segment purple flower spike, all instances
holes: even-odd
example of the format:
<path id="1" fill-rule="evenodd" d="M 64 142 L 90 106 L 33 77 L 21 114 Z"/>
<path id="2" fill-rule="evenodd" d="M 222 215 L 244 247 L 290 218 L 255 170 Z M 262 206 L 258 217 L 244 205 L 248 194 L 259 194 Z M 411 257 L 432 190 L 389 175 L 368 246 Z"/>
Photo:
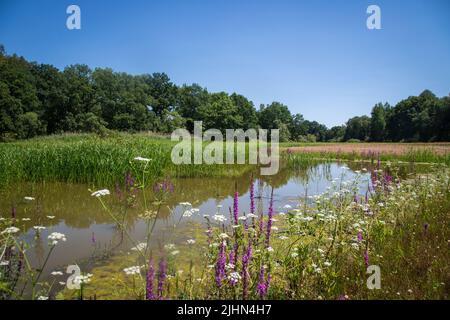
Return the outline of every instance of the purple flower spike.
<path id="1" fill-rule="evenodd" d="M 238 199 L 239 195 L 237 191 L 236 190 L 234 194 L 233 211 L 233 217 L 235 225 L 239 224 L 238 223 L 239 208 L 238 207 Z"/>
<path id="2" fill-rule="evenodd" d="M 259 282 L 257 286 L 257 291 L 261 299 L 264 299 L 267 295 L 270 283 L 270 280 L 271 278 L 269 273 L 266 280 L 265 277 L 264 267 L 261 267 L 259 277 Z"/>
<path id="3" fill-rule="evenodd" d="M 358 242 L 360 242 L 364 239 L 363 238 L 361 230 L 359 233 L 358 231 L 357 240 L 358 238 Z"/>
<path id="4" fill-rule="evenodd" d="M 270 245 L 270 239 L 272 226 L 273 220 L 273 189 L 272 189 L 269 207 L 268 214 L 268 218 L 266 232 L 266 246 L 269 247 Z"/>
<path id="5" fill-rule="evenodd" d="M 154 285 L 155 269 L 154 271 L 153 261 L 154 260 L 150 259 L 149 264 L 149 266 L 146 277 L 146 299 L 149 300 L 155 300 L 155 296 L 153 292 Z"/>
<path id="6" fill-rule="evenodd" d="M 226 254 L 226 249 L 224 240 L 220 245 L 219 248 L 218 258 L 217 260 L 215 274 L 216 285 L 220 288 L 225 277 Z"/>
<path id="7" fill-rule="evenodd" d="M 167 265 L 166 260 L 163 258 L 161 258 L 159 265 L 158 284 L 158 299 L 162 300 L 163 296 L 164 284 L 166 279 Z"/>
<path id="8" fill-rule="evenodd" d="M 369 257 L 367 249 L 364 253 L 364 260 L 366 268 L 368 268 L 369 264 Z"/>
<path id="9" fill-rule="evenodd" d="M 250 187 L 250 213 L 254 214 L 255 212 L 255 207 L 254 190 L 254 181 L 252 176 Z"/>
<path id="10" fill-rule="evenodd" d="M 252 248 L 251 243 L 250 243 L 247 248 L 245 253 L 242 258 L 242 269 L 243 289 L 243 300 L 247 299 L 248 295 L 248 284 L 249 276 L 248 267 L 252 254 Z"/>

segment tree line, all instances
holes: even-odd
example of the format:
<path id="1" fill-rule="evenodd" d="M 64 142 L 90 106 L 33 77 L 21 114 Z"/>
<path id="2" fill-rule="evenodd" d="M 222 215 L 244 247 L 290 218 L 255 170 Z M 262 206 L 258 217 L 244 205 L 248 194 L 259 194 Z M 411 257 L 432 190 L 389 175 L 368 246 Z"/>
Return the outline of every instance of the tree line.
<path id="1" fill-rule="evenodd" d="M 68 66 L 62 71 L 51 65 L 29 62 L 21 56 L 7 54 L 0 44 L 0 139 L 4 141 L 65 132 L 87 132 L 106 133 L 110 130 L 135 132 L 148 130 L 167 134 L 180 126 L 192 131 L 194 121 L 203 121 L 204 128 L 230 129 L 251 128 L 280 129 L 280 141 L 291 141 L 450 141 L 450 96 L 439 98 L 427 89 L 418 96 L 409 97 L 394 106 L 380 103 L 374 106 L 370 116 L 359 116 L 349 119 L 345 125 L 329 128 L 315 121 L 308 121 L 300 114 L 292 114 L 287 106 L 279 102 L 260 105 L 257 110 L 252 101 L 237 93 L 230 94 L 223 92 L 213 93 L 197 84 L 177 86 L 163 73 L 132 75 L 107 68 L 90 69 L 87 65 L 80 64 Z"/>

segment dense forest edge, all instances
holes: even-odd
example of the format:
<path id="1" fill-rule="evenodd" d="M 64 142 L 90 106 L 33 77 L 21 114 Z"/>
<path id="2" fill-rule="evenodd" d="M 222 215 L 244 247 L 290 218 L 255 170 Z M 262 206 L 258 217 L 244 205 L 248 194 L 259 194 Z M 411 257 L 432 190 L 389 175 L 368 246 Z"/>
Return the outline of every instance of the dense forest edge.
<path id="1" fill-rule="evenodd" d="M 163 73 L 132 75 L 107 68 L 92 69 L 82 64 L 70 65 L 61 71 L 52 65 L 31 62 L 15 54 L 7 54 L 4 46 L 0 45 L 0 141 L 4 142 L 44 135 L 58 134 L 67 132 L 92 133 L 106 135 L 112 131 L 170 133 L 177 128 L 183 127 L 192 131 L 194 121 L 203 121 L 204 129 L 214 128 L 222 130 L 228 129 L 251 128 L 280 129 L 280 141 L 317 142 L 365 141 L 386 142 L 421 142 L 450 141 L 450 95 L 439 98 L 427 89 L 418 96 L 411 96 L 392 106 L 387 103 L 378 103 L 372 109 L 371 116 L 355 116 L 342 125 L 329 128 L 315 121 L 306 120 L 300 113 L 292 114 L 287 106 L 279 102 L 261 104 L 257 110 L 252 101 L 237 93 L 230 94 L 223 92 L 212 93 L 198 84 L 177 86 Z"/>

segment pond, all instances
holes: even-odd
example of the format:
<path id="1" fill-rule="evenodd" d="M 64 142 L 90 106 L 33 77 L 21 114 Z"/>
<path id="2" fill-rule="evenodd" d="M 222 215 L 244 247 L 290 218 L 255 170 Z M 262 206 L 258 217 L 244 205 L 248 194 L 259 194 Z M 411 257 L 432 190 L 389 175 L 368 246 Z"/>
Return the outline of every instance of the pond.
<path id="1" fill-rule="evenodd" d="M 21 237 L 29 244 L 28 255 L 32 264 L 36 266 L 42 265 L 48 253 L 47 236 L 53 232 L 60 232 L 66 235 L 68 241 L 58 244 L 46 265 L 44 274 L 47 278 L 53 270 L 59 270 L 64 272 L 68 265 L 79 264 L 85 272 L 90 268 L 90 262 L 107 258 L 115 253 L 128 251 L 134 246 L 123 234 L 95 196 L 90 196 L 94 186 L 53 182 L 19 183 L 0 190 L 0 217 L 10 217 L 13 210 L 18 221 L 16 225 L 22 232 Z M 172 180 L 173 189 L 161 207 L 150 242 L 150 247 L 155 249 L 169 243 L 185 243 L 196 233 L 205 232 L 200 223 L 204 221 L 204 215 L 211 216 L 219 212 L 230 220 L 229 210 L 233 205 L 233 196 L 236 189 L 239 194 L 239 207 L 241 212 L 247 212 L 250 205 L 249 189 L 253 173 L 250 172 L 238 178 L 189 178 Z M 366 193 L 370 179 L 370 164 L 362 162 L 348 162 L 344 163 L 320 163 L 295 170 L 284 168 L 276 176 L 257 176 L 255 170 L 254 181 L 258 210 L 266 212 L 273 187 L 275 211 L 277 214 L 290 207 L 294 208 L 299 205 L 299 201 L 324 192 L 332 183 L 343 179 L 350 180 L 359 174 L 361 196 Z M 122 186 L 110 187 L 111 195 L 103 198 L 112 211 L 127 220 L 128 232 L 137 243 L 145 241 L 147 223 L 141 217 L 145 210 L 142 204 L 142 192 L 126 192 Z M 182 216 L 186 209 L 182 202 L 190 202 L 197 211 L 188 219 Z M 403 167 L 399 174 L 403 176 L 415 171 L 416 167 L 409 165 Z M 152 188 L 148 188 L 145 195 L 146 199 L 152 201 L 154 197 Z M 38 233 L 35 227 L 45 227 Z M 150 206 L 149 210 L 156 210 Z"/>

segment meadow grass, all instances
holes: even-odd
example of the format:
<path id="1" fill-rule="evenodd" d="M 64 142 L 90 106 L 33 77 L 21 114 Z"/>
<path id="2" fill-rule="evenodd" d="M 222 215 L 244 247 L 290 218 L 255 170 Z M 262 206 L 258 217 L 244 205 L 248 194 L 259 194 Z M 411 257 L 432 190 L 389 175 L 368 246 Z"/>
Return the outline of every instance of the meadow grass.
<path id="1" fill-rule="evenodd" d="M 384 161 L 399 161 L 421 163 L 444 163 L 450 166 L 450 144 L 445 142 L 439 143 L 343 143 L 307 143 L 285 142 L 280 144 L 280 148 L 290 154 L 293 154 L 300 159 L 307 159 L 312 158 L 330 160 L 364 160 L 375 161 L 379 160 Z"/>
<path id="2" fill-rule="evenodd" d="M 0 143 L 0 185 L 6 185 L 12 182 L 25 181 L 55 181 L 85 183 L 100 185 L 111 185 L 122 179 L 125 174 L 132 170 L 132 158 L 139 156 L 153 159 L 148 167 L 151 177 L 155 179 L 162 176 L 181 177 L 210 177 L 237 176 L 252 169 L 255 165 L 219 165 L 215 164 L 187 165 L 174 165 L 171 160 L 171 152 L 176 143 L 171 141 L 167 136 L 160 136 L 153 134 L 143 134 L 113 133 L 107 137 L 102 137 L 92 134 L 67 134 L 41 137 L 28 140 L 8 143 Z M 362 152 L 340 147 L 344 144 L 330 144 L 318 143 L 314 144 L 282 143 L 280 147 L 288 150 L 292 147 L 312 147 L 306 152 L 298 152 L 288 153 L 288 164 L 300 166 L 318 160 L 351 160 L 386 161 L 391 160 L 420 163 L 444 163 L 450 166 L 450 153 L 440 153 L 423 146 L 419 148 L 403 148 L 402 152 L 394 154 L 389 152 Z M 250 146 L 246 143 L 246 155 Z M 353 147 L 361 144 L 345 144 Z M 386 147 L 392 144 L 381 144 Z M 315 151 L 317 146 L 319 151 Z"/>
<path id="3" fill-rule="evenodd" d="M 103 138 L 96 135 L 83 134 L 77 135 L 72 134 L 39 138 L 17 142 L 0 144 L 0 184 L 5 185 L 12 182 L 23 181 L 57 181 L 96 184 L 97 185 L 111 185 L 122 179 L 125 174 L 133 169 L 133 159 L 138 156 L 152 159 L 147 169 L 152 179 L 164 176 L 179 177 L 189 177 L 200 176 L 205 177 L 238 176 L 251 169 L 252 165 L 220 165 L 216 164 L 208 165 L 192 165 L 186 164 L 174 165 L 171 160 L 171 152 L 176 143 L 165 137 L 160 137 L 152 135 L 137 134 L 133 135 L 121 133 L 109 137 Z"/>

